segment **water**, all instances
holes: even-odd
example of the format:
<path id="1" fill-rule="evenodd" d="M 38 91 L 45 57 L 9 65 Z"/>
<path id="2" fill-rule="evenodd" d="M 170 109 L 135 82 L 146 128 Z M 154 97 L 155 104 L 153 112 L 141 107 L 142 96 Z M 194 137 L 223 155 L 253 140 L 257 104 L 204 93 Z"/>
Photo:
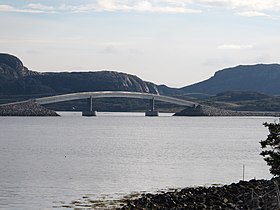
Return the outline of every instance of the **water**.
<path id="1" fill-rule="evenodd" d="M 242 117 L 170 117 L 166 115 L 154 118 L 144 117 L 143 113 L 129 114 L 122 114 L 102 113 L 96 117 L 82 117 L 78 114 L 64 114 L 61 118 L 49 117 L 0 117 L 0 209 L 52 209 L 62 203 L 68 203 L 85 195 L 94 199 L 108 195 L 112 197 L 136 191 L 154 191 L 162 189 L 212 184 L 224 184 L 239 181 L 242 177 L 242 167 L 244 163 L 246 167 L 245 179 L 258 178 L 271 178 L 268 168 L 260 155 L 260 148 L 259 141 L 266 138 L 268 131 L 261 123 L 266 122 L 273 122 L 278 118 Z"/>

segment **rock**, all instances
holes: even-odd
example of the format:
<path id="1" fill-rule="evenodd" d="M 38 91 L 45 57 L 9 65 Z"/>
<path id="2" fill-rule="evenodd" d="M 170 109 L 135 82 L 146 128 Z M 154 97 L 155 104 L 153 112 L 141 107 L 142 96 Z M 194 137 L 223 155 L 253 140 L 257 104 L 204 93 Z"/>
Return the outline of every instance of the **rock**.
<path id="1" fill-rule="evenodd" d="M 197 105 L 199 106 L 188 107 L 181 111 L 174 114 L 173 116 L 272 116 L 276 117 L 280 116 L 280 113 L 274 112 L 250 112 L 240 111 L 236 111 L 221 109 L 209 106 L 203 105 Z"/>
<path id="2" fill-rule="evenodd" d="M 180 112 L 175 113 L 174 116 L 234 116 L 243 115 L 240 113 L 235 111 L 225 110 L 203 105 L 197 105 L 199 106 L 188 107 Z"/>
<path id="3" fill-rule="evenodd" d="M 20 59 L 12 55 L 1 53 L 0 54 L 0 75 L 10 79 L 16 79 L 25 76 L 37 75 L 40 73 L 28 70 L 28 68 L 24 67 L 23 64 Z"/>
<path id="4" fill-rule="evenodd" d="M 261 209 L 265 207 L 268 209 L 276 209 L 278 204 L 276 197 L 276 191 L 274 183 L 274 180 L 252 180 L 248 182 L 244 182 L 234 183 L 230 185 L 226 185 L 221 187 L 215 187 L 205 188 L 201 187 L 197 188 L 185 188 L 176 192 L 169 192 L 163 193 L 142 195 L 141 198 L 133 200 L 129 200 L 127 204 L 120 208 L 121 210 L 144 209 L 149 209 L 154 210 L 163 209 L 182 210 L 180 209 L 203 210 L 216 210 L 220 209 L 227 210 L 238 210 Z M 258 190 L 258 195 L 265 195 L 267 199 L 263 199 L 259 200 L 259 196 L 252 197 L 252 191 Z M 258 200 L 258 203 L 252 203 L 252 200 Z"/>
<path id="5" fill-rule="evenodd" d="M 34 102 L 30 101 L 25 101 L 27 102 L 15 103 L 6 104 L 4 105 L 0 105 L 0 116 L 59 116 L 56 112 L 48 109 Z"/>

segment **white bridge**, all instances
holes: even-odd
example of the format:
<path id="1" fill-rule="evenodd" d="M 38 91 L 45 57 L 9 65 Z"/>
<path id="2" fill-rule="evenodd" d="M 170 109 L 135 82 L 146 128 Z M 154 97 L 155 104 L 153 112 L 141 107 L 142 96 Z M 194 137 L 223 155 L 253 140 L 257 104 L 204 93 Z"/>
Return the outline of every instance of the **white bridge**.
<path id="1" fill-rule="evenodd" d="M 67 101 L 82 99 L 87 99 L 88 103 L 88 110 L 84 111 L 83 112 L 83 116 L 95 116 L 96 112 L 92 109 L 92 99 L 95 98 L 132 98 L 145 99 L 150 100 L 150 110 L 146 112 L 146 116 L 158 116 L 158 112 L 154 110 L 154 104 L 155 100 L 157 101 L 161 101 L 188 107 L 193 107 L 198 105 L 197 103 L 185 100 L 172 97 L 164 96 L 155 94 L 147 93 L 135 92 L 113 91 L 101 91 L 99 92 L 82 92 L 67 94 L 53 96 L 34 99 L 34 101 L 41 105 L 60 102 Z"/>

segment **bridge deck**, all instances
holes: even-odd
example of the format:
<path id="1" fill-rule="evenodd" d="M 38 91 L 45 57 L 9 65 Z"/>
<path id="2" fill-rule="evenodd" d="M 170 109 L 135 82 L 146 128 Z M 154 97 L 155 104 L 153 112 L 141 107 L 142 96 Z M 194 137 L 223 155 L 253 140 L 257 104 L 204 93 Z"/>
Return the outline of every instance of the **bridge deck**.
<path id="1" fill-rule="evenodd" d="M 185 100 L 172 97 L 164 96 L 155 94 L 147 93 L 135 92 L 113 91 L 102 91 L 98 92 L 82 92 L 67 94 L 53 96 L 40 98 L 35 99 L 34 101 L 42 105 L 47 104 L 60 102 L 67 101 L 90 98 L 110 98 L 114 97 L 123 98 L 129 98 L 150 99 L 154 99 L 154 100 L 166 102 L 184 106 L 195 106 L 199 105 L 197 103 Z"/>

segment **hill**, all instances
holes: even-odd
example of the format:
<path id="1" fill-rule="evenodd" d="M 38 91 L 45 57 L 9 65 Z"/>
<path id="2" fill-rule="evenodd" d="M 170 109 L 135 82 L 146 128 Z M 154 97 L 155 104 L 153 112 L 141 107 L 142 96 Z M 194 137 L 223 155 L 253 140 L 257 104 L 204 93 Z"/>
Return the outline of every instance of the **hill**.
<path id="1" fill-rule="evenodd" d="M 224 69 L 216 72 L 213 77 L 201 82 L 181 88 L 180 90 L 186 93 L 217 94 L 221 92 L 232 91 L 250 91 L 257 92 L 270 95 L 280 95 L 280 64 L 258 64 L 256 65 L 242 65 L 231 68 Z"/>
<path id="2" fill-rule="evenodd" d="M 38 73 L 33 71 L 28 70 L 28 68 L 23 66 L 23 63 L 16 57 L 12 55 L 1 53 L 0 54 L 0 76 L 3 80 L 3 78 L 8 79 L 15 79 L 26 76 L 38 75 Z"/>
<path id="3" fill-rule="evenodd" d="M 128 91 L 166 94 L 170 95 L 179 92 L 178 90 L 170 88 L 166 86 L 159 86 L 153 83 L 144 81 L 137 76 L 113 71 L 100 71 L 78 72 L 59 72 L 55 73 L 53 72 L 41 73 L 29 70 L 27 67 L 24 67 L 20 59 L 12 55 L 0 53 L 0 96 L 25 95 L 31 96 L 34 95 L 50 95 L 88 91 L 105 91 L 109 90 Z"/>

